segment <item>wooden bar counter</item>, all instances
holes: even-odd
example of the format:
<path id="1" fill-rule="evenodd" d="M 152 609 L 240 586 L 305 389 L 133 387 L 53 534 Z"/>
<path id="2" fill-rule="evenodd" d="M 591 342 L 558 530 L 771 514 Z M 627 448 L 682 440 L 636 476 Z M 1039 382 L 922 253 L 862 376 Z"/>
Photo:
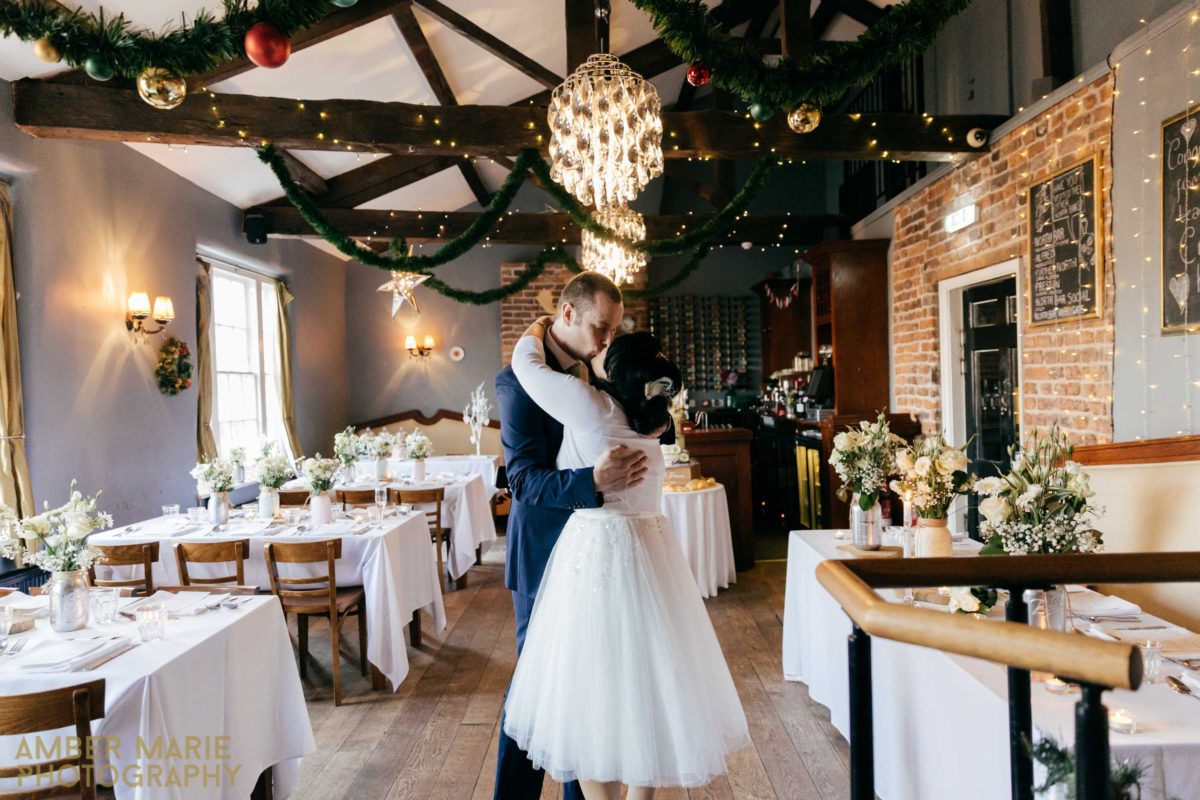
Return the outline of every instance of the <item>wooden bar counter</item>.
<path id="1" fill-rule="evenodd" d="M 694 429 L 686 432 L 686 447 L 691 456 L 701 462 L 704 477 L 712 477 L 725 486 L 728 498 L 736 568 L 740 570 L 750 569 L 755 562 L 751 473 L 751 448 L 752 432 L 744 428 L 719 428 L 715 429 Z"/>

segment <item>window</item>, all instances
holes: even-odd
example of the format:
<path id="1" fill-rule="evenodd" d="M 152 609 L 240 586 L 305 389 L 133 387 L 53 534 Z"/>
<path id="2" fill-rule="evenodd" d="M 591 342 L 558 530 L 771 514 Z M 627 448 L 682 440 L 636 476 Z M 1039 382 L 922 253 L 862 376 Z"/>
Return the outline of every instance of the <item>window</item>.
<path id="1" fill-rule="evenodd" d="M 243 447 L 250 461 L 267 440 L 277 443 L 277 451 L 293 458 L 283 426 L 278 380 L 280 365 L 277 319 L 276 281 L 248 271 L 214 263 L 212 268 L 214 397 L 214 432 L 220 456 L 228 457 L 234 448 Z"/>

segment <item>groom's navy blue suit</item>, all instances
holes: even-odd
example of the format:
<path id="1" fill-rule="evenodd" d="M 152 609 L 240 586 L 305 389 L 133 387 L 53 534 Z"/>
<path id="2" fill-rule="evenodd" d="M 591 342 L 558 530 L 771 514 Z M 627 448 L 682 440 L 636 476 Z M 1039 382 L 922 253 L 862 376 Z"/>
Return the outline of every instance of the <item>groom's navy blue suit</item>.
<path id="1" fill-rule="evenodd" d="M 510 365 L 499 373 L 495 382 L 501 422 L 501 437 L 512 500 L 506 535 L 506 586 L 512 591 L 516 621 L 517 651 L 520 656 L 528 622 L 547 561 L 567 519 L 575 509 L 596 507 L 592 468 L 557 470 L 556 457 L 563 438 L 563 427 L 535 404 L 521 386 Z M 496 800 L 534 800 L 540 796 L 544 773 L 535 769 L 525 753 L 503 731 L 502 716 L 495 793 Z M 583 800 L 577 782 L 565 786 L 565 800 Z M 563 370 L 548 347 L 546 354 L 548 365 L 558 371 Z"/>

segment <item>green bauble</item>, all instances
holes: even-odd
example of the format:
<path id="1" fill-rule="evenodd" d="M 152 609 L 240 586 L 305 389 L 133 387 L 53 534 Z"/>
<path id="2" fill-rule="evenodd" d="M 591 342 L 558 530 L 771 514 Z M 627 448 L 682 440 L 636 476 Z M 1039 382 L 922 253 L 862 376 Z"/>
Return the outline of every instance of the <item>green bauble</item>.
<path id="1" fill-rule="evenodd" d="M 330 0 L 334 5 L 343 8 L 348 8 L 354 6 L 359 0 Z"/>
<path id="2" fill-rule="evenodd" d="M 109 81 L 115 74 L 113 68 L 103 57 L 96 55 L 91 55 L 86 58 L 83 65 L 86 72 L 92 79 L 99 81 Z"/>
<path id="3" fill-rule="evenodd" d="M 761 122 L 769 120 L 775 113 L 776 109 L 768 103 L 756 102 L 750 105 L 751 116 L 757 121 Z"/>

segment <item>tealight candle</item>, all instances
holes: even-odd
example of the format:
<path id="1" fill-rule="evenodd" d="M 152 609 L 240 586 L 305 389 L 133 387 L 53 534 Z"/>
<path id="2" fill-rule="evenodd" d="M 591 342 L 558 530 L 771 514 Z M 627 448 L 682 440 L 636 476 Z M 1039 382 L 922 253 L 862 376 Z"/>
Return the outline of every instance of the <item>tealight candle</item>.
<path id="1" fill-rule="evenodd" d="M 1108 718 L 1110 728 L 1115 731 L 1123 733 L 1134 733 L 1136 730 L 1136 723 L 1131 713 L 1124 709 L 1115 709 L 1109 711 Z"/>
<path id="2" fill-rule="evenodd" d="M 1044 687 L 1046 691 L 1052 694 L 1061 695 L 1072 693 L 1074 687 L 1069 683 L 1062 680 L 1056 676 L 1050 675 L 1044 682 Z"/>

